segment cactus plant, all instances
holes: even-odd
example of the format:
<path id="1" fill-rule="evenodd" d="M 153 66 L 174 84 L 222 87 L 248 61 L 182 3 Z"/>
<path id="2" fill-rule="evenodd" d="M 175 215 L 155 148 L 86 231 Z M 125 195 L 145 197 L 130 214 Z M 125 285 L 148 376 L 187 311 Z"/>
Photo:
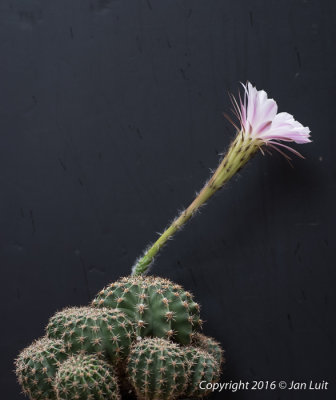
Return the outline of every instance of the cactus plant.
<path id="1" fill-rule="evenodd" d="M 245 87 L 245 96 L 238 102 L 232 98 L 235 115 L 238 119 L 236 137 L 214 173 L 188 207 L 179 214 L 154 243 L 148 246 L 143 255 L 137 259 L 132 269 L 132 276 L 123 278 L 102 290 L 92 302 L 92 307 L 70 308 L 63 310 L 50 319 L 47 329 L 48 338 L 41 339 L 23 351 L 16 361 L 16 373 L 25 393 L 33 400 L 55 400 L 57 395 L 59 400 L 111 400 L 121 398 L 112 367 L 99 357 L 107 355 L 112 363 L 117 365 L 117 369 L 126 390 L 129 381 L 140 400 L 174 400 L 184 395 L 195 397 L 203 397 L 209 393 L 199 386 L 200 382 L 214 383 L 218 380 L 224 352 L 218 342 L 198 332 L 202 324 L 199 313 L 199 307 L 189 292 L 184 291 L 182 287 L 162 278 L 144 276 L 148 271 L 160 250 L 220 188 L 254 156 L 258 149 L 276 150 L 287 157 L 283 152 L 283 148 L 300 156 L 297 151 L 280 142 L 308 143 L 310 131 L 287 113 L 277 113 L 277 105 L 273 99 L 268 99 L 265 91 L 258 91 L 249 82 Z M 67 352 L 73 354 L 66 362 Z M 130 346 L 137 336 L 137 340 L 133 344 L 130 352 Z"/>
<path id="2" fill-rule="evenodd" d="M 49 338 L 55 338 L 63 340 L 68 351 L 73 353 L 80 351 L 84 351 L 102 356 L 106 354 L 113 363 L 117 363 L 128 355 L 130 346 L 134 337 L 134 331 L 132 323 L 126 318 L 125 314 L 119 311 L 105 308 L 98 309 L 87 307 L 71 308 L 67 308 L 62 311 L 55 314 L 49 321 L 46 331 Z"/>
<path id="3" fill-rule="evenodd" d="M 111 284 L 101 291 L 94 300 L 92 304 L 95 307 L 107 307 L 120 310 L 126 313 L 129 318 L 134 322 L 137 335 L 143 337 L 148 336 L 171 339 L 182 344 L 189 344 L 191 341 L 192 333 L 200 329 L 202 323 L 199 313 L 199 305 L 193 301 L 193 297 L 190 293 L 185 291 L 181 286 L 173 283 L 167 279 L 152 277 L 133 276 L 123 278 L 116 282 Z"/>
<path id="4" fill-rule="evenodd" d="M 211 389 L 205 389 L 200 386 L 202 382 L 210 383 L 212 384 L 218 382 L 220 374 L 219 370 L 220 370 L 219 366 L 215 360 L 213 356 L 201 349 L 189 346 L 184 349 L 185 355 L 189 363 L 189 368 L 190 377 L 189 375 L 188 385 L 185 394 L 187 397 L 196 398 L 203 398 L 211 392 Z"/>
<path id="5" fill-rule="evenodd" d="M 181 347 L 177 344 L 161 338 L 147 338 L 137 342 L 133 345 L 128 359 L 127 370 L 130 381 L 134 388 L 139 400 L 172 400 L 176 399 L 182 395 L 187 387 L 189 370 L 188 367 L 188 362 Z"/>
<path id="6" fill-rule="evenodd" d="M 119 392 L 118 383 L 113 368 L 106 362 L 95 355 L 78 354 L 72 356 L 61 365 L 56 375 L 54 387 L 57 395 L 57 400 L 121 400 Z"/>
<path id="7" fill-rule="evenodd" d="M 45 337 L 36 341 L 21 352 L 15 362 L 16 370 L 16 374 L 19 382 L 23 389 L 23 392 L 33 400 L 56 400 L 56 394 L 53 385 L 55 375 L 58 368 L 67 356 L 63 342 L 60 340 L 53 340 Z"/>
<path id="8" fill-rule="evenodd" d="M 198 347 L 203 350 L 207 352 L 214 357 L 219 367 L 225 362 L 224 353 L 224 351 L 221 346 L 220 343 L 211 337 L 205 336 L 204 334 L 198 333 L 194 333 L 192 341 L 192 345 Z"/>

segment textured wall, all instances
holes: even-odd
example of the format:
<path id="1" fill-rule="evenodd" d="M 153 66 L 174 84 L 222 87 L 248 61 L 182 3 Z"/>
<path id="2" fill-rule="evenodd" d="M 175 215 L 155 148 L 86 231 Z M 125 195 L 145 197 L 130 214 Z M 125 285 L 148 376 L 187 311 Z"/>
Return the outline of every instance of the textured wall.
<path id="1" fill-rule="evenodd" d="M 192 291 L 203 306 L 202 311 L 206 321 L 205 332 L 218 338 L 227 350 L 228 364 L 223 380 L 256 379 L 324 379 L 333 382 L 325 393 L 249 392 L 215 396 L 216 399 L 334 399 L 336 395 L 335 370 L 335 200 L 336 168 L 334 159 L 335 137 L 335 2 L 316 0 L 216 0 L 137 0 L 79 0 L 37 1 L 1 0 L 0 5 L 0 176 L 1 188 L 0 203 L 1 333 L 0 384 L 2 397 L 14 400 L 23 399 L 12 371 L 12 361 L 19 350 L 41 335 L 49 316 L 66 305 L 86 304 L 101 287 L 129 272 L 130 266 L 142 250 L 180 209 L 187 205 L 218 162 L 218 156 L 229 144 L 234 132 L 221 113 L 230 108 L 227 90 L 236 92 L 239 82 L 248 79 L 277 99 L 281 111 L 289 111 L 312 130 L 314 143 L 300 148 L 307 160 L 295 159 L 293 169 L 279 156 L 268 157 L 257 156 L 169 245 L 157 261 L 154 273 L 173 279 Z"/>

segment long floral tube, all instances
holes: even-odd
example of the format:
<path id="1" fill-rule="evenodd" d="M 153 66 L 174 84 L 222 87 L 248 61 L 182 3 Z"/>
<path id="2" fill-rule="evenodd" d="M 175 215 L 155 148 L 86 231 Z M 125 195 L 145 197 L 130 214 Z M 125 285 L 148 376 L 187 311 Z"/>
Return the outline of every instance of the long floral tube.
<path id="1" fill-rule="evenodd" d="M 145 252 L 136 262 L 132 269 L 132 275 L 142 275 L 147 273 L 158 252 L 166 243 L 193 215 L 206 201 L 210 198 L 255 155 L 259 148 L 263 153 L 263 148 L 268 151 L 276 150 L 289 159 L 291 158 L 283 150 L 287 150 L 301 157 L 300 153 L 286 144 L 280 143 L 278 141 L 293 142 L 301 144 L 311 142 L 309 136 L 310 132 L 309 128 L 304 126 L 297 121 L 288 113 L 277 113 L 277 103 L 272 99 L 268 99 L 266 91 L 259 91 L 248 82 L 244 89 L 243 101 L 239 94 L 239 102 L 232 96 L 233 111 L 239 122 L 239 126 L 230 120 L 235 127 L 237 132 L 236 136 L 225 156 L 214 173 L 193 201 L 172 223 L 162 234 Z"/>

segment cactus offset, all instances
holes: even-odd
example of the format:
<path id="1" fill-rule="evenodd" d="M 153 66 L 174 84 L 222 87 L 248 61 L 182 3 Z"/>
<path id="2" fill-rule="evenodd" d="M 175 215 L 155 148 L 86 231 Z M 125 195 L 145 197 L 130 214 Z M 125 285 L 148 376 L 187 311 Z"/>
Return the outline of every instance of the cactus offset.
<path id="1" fill-rule="evenodd" d="M 68 351 L 73 353 L 83 351 L 90 353 L 95 353 L 99 356 L 107 355 L 113 363 L 117 363 L 128 356 L 130 346 L 135 336 L 132 323 L 125 316 L 125 314 L 119 311 L 105 308 L 99 309 L 88 307 L 73 308 L 65 309 L 52 316 L 46 329 L 48 337 L 53 338 L 62 339 Z"/>
<path id="2" fill-rule="evenodd" d="M 224 355 L 224 351 L 221 346 L 220 343 L 211 337 L 206 336 L 200 333 L 196 333 L 193 335 L 192 344 L 193 346 L 198 347 L 202 349 L 212 355 L 220 367 L 225 361 Z"/>
<path id="3" fill-rule="evenodd" d="M 116 282 L 111 284 L 100 292 L 91 304 L 95 307 L 105 307 L 114 308 L 125 312 L 130 319 L 135 323 L 137 335 L 143 337 L 147 336 L 171 339 L 182 344 L 189 344 L 191 341 L 192 333 L 198 331 L 202 324 L 199 313 L 199 305 L 193 301 L 192 295 L 184 290 L 181 286 L 173 283 L 166 279 L 155 277 L 132 276 L 123 278 Z"/>
<path id="4" fill-rule="evenodd" d="M 184 349 L 186 358 L 189 362 L 189 370 L 190 374 L 187 388 L 185 394 L 187 397 L 198 398 L 202 398 L 211 393 L 211 389 L 208 390 L 199 388 L 202 381 L 204 381 L 207 383 L 214 383 L 218 382 L 220 374 L 220 369 L 218 364 L 213 356 L 206 352 L 202 350 L 191 346 Z"/>
<path id="5" fill-rule="evenodd" d="M 146 338 L 133 345 L 128 360 L 127 370 L 130 381 L 134 388 L 139 400 L 173 400 L 179 398 L 184 392 L 187 386 L 189 370 L 187 361 L 181 347 L 173 342 L 157 338 Z"/>
<path id="6" fill-rule="evenodd" d="M 16 374 L 19 382 L 23 389 L 23 392 L 33 400 L 56 400 L 56 394 L 53 387 L 53 383 L 56 372 L 62 361 L 64 361 L 67 357 L 63 342 L 60 340 L 52 340 L 45 337 L 36 341 L 31 345 L 23 350 L 19 355 L 15 362 L 16 370 Z"/>
<path id="7" fill-rule="evenodd" d="M 118 383 L 113 369 L 108 363 L 94 355 L 77 354 L 72 356 L 61 365 L 56 375 L 55 382 L 55 390 L 57 394 L 57 400 L 121 400 L 119 392 Z"/>

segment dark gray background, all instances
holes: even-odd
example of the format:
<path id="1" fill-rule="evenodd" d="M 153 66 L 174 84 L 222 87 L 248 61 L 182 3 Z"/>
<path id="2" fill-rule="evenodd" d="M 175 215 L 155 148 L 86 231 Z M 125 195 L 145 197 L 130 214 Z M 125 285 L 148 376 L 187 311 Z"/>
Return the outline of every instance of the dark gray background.
<path id="1" fill-rule="evenodd" d="M 50 315 L 65 306 L 86 304 L 100 288 L 128 273 L 134 260 L 176 214 L 191 201 L 232 139 L 234 131 L 221 114 L 230 108 L 227 90 L 236 93 L 240 81 L 250 80 L 277 100 L 281 111 L 293 113 L 298 120 L 312 129 L 314 143 L 297 147 L 306 156 L 306 160 L 295 159 L 293 169 L 279 156 L 256 157 L 165 249 L 155 265 L 155 274 L 170 278 L 192 291 L 201 304 L 206 333 L 220 340 L 227 351 L 227 365 L 222 380 L 330 380 L 329 390 L 323 393 L 291 392 L 246 392 L 219 394 L 215 399 L 334 399 L 336 395 L 335 368 L 335 232 L 336 168 L 334 160 L 335 144 L 335 33 L 336 3 L 332 1 L 152 0 L 135 1 L 99 0 L 18 1 L 0 0 L 0 122 L 1 336 L 1 396 L 13 400 L 23 399 L 12 371 L 12 360 L 22 348 L 41 335 Z"/>

